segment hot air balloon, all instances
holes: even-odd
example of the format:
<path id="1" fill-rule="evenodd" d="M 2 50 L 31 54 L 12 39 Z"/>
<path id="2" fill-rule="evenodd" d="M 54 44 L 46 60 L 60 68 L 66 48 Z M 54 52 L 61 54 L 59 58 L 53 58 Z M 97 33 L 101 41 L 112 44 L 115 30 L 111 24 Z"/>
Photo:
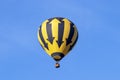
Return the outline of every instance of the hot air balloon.
<path id="1" fill-rule="evenodd" d="M 55 18 L 51 18 L 44 21 L 39 28 L 38 33 L 38 40 L 42 47 L 46 52 L 47 54 L 53 58 L 56 62 L 55 66 L 56 68 L 60 67 L 60 64 L 58 62 L 66 56 L 71 49 L 72 49 L 76 42 L 78 38 L 78 32 L 76 27 L 73 22 L 72 22 L 66 18 L 58 17 L 53 17 Z"/>

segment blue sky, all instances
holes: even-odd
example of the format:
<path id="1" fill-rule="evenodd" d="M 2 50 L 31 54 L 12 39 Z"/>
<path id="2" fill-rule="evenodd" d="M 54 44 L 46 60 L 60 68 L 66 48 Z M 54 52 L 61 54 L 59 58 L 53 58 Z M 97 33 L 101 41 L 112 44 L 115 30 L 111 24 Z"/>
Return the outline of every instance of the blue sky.
<path id="1" fill-rule="evenodd" d="M 0 80 L 120 80 L 120 21 L 120 9 L 119 11 L 120 5 L 119 6 L 120 1 L 118 0 L 1 0 L 0 3 Z M 78 41 L 76 45 L 72 51 L 60 62 L 61 66 L 62 67 L 58 69 L 54 68 L 55 61 L 46 54 L 45 53 L 42 49 L 38 42 L 37 37 L 37 32 L 38 28 L 43 21 L 47 19 L 52 17 L 56 17 L 57 16 L 66 17 L 75 23 L 79 32 L 79 36 Z"/>

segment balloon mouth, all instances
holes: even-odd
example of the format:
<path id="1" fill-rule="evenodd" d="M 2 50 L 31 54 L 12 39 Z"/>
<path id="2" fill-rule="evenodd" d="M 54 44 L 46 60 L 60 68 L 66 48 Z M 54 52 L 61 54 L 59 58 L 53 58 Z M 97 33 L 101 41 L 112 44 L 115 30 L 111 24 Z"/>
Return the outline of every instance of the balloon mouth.
<path id="1" fill-rule="evenodd" d="M 51 55 L 55 61 L 60 61 L 64 56 L 64 54 L 59 52 L 56 52 Z"/>

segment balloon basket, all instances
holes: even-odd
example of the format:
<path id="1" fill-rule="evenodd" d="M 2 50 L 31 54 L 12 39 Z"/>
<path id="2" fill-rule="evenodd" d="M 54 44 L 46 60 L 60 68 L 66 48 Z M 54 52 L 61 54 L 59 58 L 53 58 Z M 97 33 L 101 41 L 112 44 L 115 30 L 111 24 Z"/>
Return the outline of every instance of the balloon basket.
<path id="1" fill-rule="evenodd" d="M 55 65 L 56 68 L 59 68 L 60 66 L 59 62 L 58 64 L 57 62 Z"/>

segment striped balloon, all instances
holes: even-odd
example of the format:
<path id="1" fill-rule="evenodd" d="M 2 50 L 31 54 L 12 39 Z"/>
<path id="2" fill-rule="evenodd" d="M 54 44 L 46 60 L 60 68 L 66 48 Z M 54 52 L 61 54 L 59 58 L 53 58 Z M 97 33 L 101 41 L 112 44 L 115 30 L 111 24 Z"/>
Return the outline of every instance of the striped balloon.
<path id="1" fill-rule="evenodd" d="M 51 18 L 44 21 L 40 27 L 38 31 L 38 39 L 42 47 L 47 53 L 49 55 L 56 61 L 60 61 L 63 57 L 67 55 L 68 52 L 72 49 L 76 42 L 78 38 L 78 32 L 76 26 L 69 20 L 65 18 L 57 17 L 53 17 L 55 18 Z"/>

